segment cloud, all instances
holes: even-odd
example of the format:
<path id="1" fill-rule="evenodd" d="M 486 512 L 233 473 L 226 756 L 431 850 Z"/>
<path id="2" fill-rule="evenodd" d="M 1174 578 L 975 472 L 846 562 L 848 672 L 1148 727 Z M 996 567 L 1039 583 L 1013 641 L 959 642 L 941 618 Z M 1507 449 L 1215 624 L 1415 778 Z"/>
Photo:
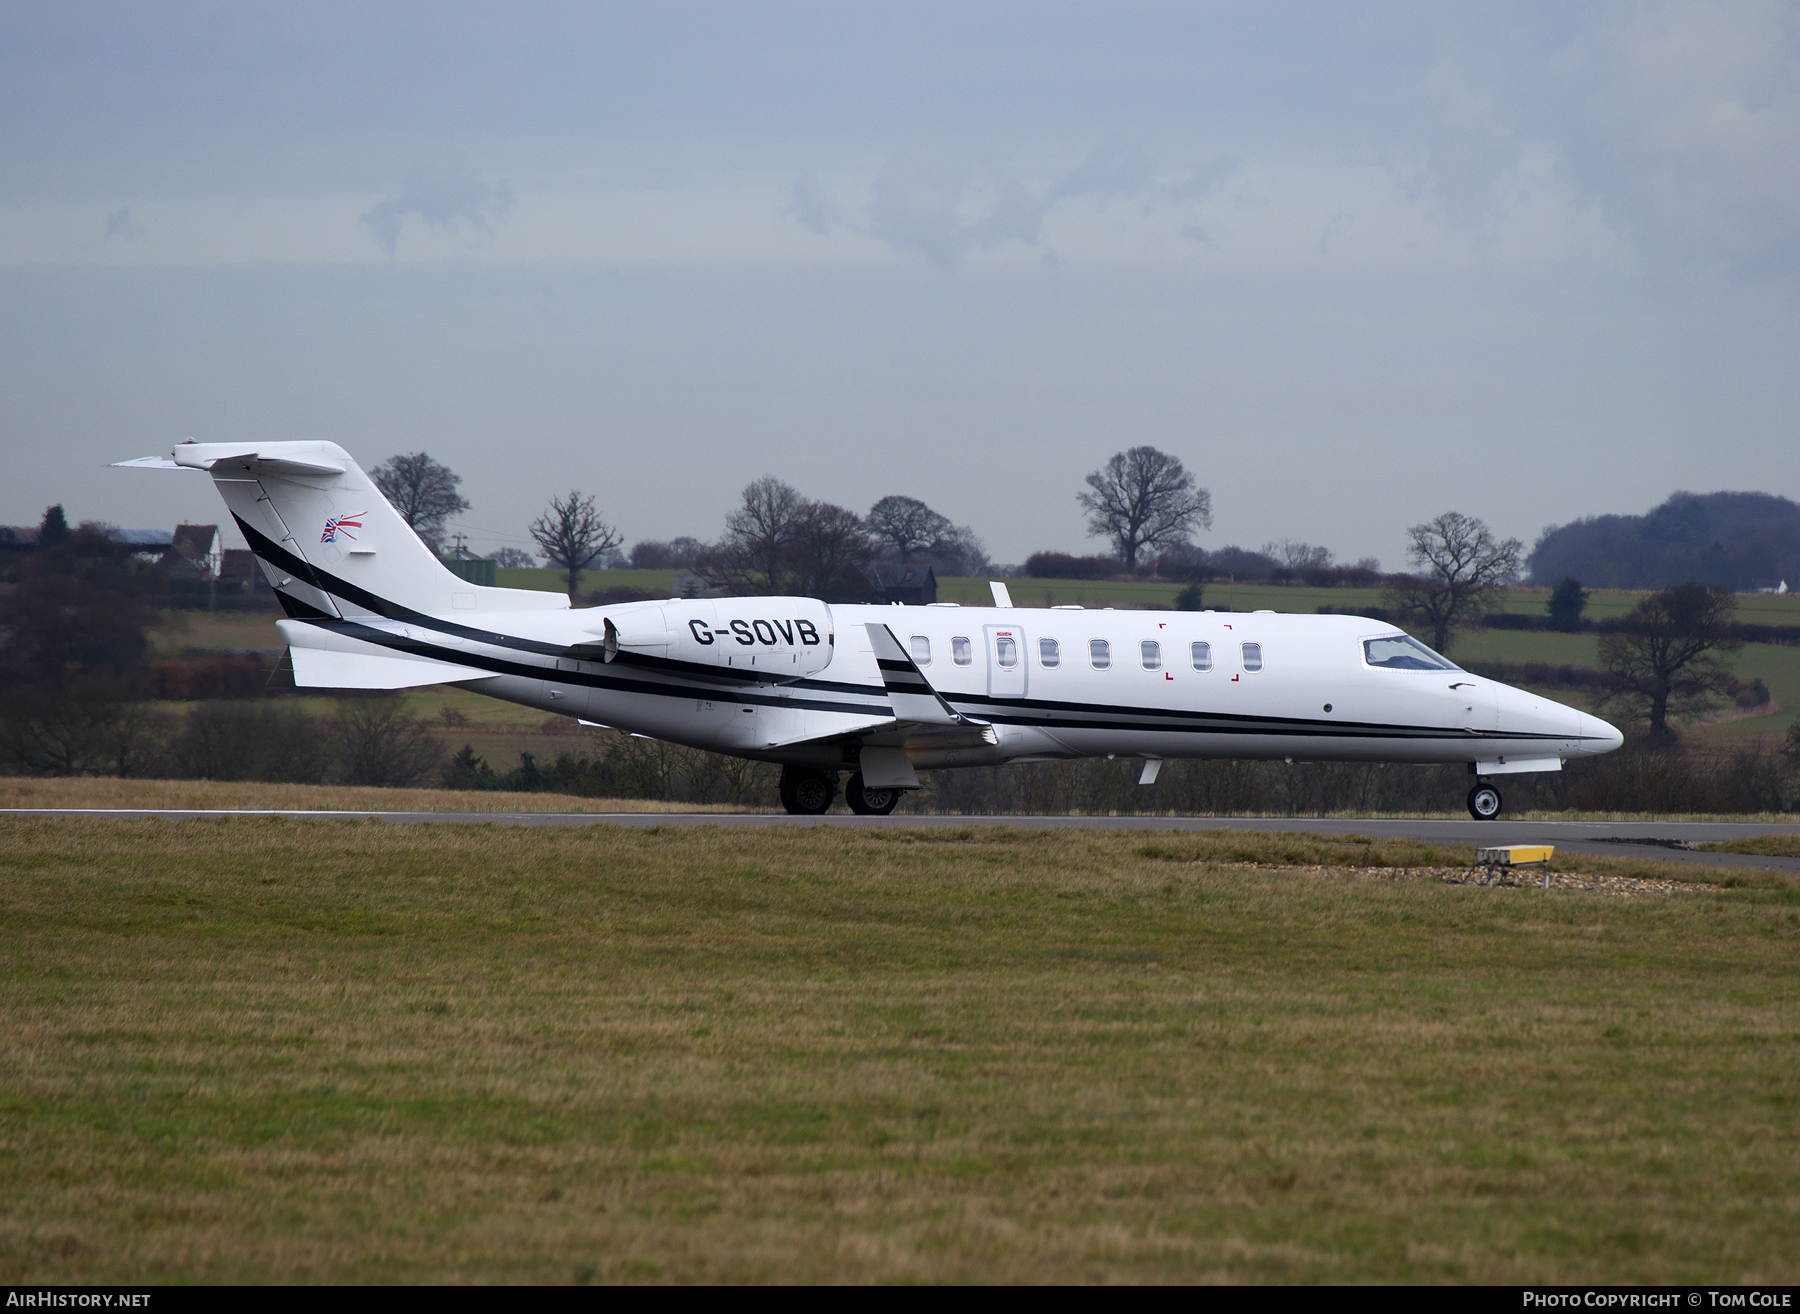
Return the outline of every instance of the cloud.
<path id="1" fill-rule="evenodd" d="M 1664 0 L 1650 5 L 1561 9 L 1547 23 L 1450 20 L 1437 31 L 1434 62 L 1400 99 L 1418 110 L 1419 180 L 1436 194 L 1453 226 L 1488 225 L 1506 206 L 1507 198 L 1533 185 L 1526 175 L 1552 180 L 1573 202 L 1597 207 L 1607 223 L 1648 253 L 1685 263 L 1716 263 L 1743 273 L 1780 268 L 1800 275 L 1800 16 L 1777 0 Z"/>
<path id="2" fill-rule="evenodd" d="M 994 177 L 972 165 L 947 156 L 912 149 L 892 156 L 874 180 L 867 211 L 869 230 L 898 250 L 917 252 L 944 270 L 956 267 L 969 252 L 1015 241 L 1035 246 L 1040 236 L 1045 205 L 1016 180 Z"/>
<path id="3" fill-rule="evenodd" d="M 401 231 L 408 217 L 418 220 L 431 230 L 443 233 L 465 232 L 480 238 L 491 238 L 494 224 L 512 208 L 514 200 L 509 186 L 504 181 L 491 183 L 459 174 L 418 172 L 407 179 L 396 196 L 385 200 L 361 216 L 363 223 L 367 224 L 390 255 L 396 254 Z"/>
<path id="4" fill-rule="evenodd" d="M 796 179 L 793 189 L 793 202 L 783 212 L 816 234 L 824 236 L 843 221 L 838 208 L 821 194 L 816 175 L 809 173 Z"/>
<path id="5" fill-rule="evenodd" d="M 130 207 L 124 206 L 108 214 L 105 223 L 105 235 L 107 239 L 132 240 L 145 237 L 145 229 L 136 220 Z"/>
<path id="6" fill-rule="evenodd" d="M 1770 3 L 1720 4 L 1681 0 L 1632 12 L 1618 27 L 1598 34 L 1591 47 L 1600 76 L 1588 99 L 1584 138 L 1577 147 L 1581 167 L 1612 212 L 1660 246 L 1708 254 L 1741 271 L 1778 266 L 1800 271 L 1800 23 L 1790 8 Z"/>
<path id="7" fill-rule="evenodd" d="M 1094 151 L 1053 189 L 1052 196 L 1056 198 L 1090 194 L 1113 195 L 1137 195 L 1148 189 L 1151 181 L 1151 169 L 1148 161 L 1141 151 L 1118 148 L 1101 148 Z"/>
<path id="8" fill-rule="evenodd" d="M 955 268 L 968 254 L 1011 244 L 1040 247 L 1046 215 L 1060 202 L 1080 195 L 1141 195 L 1151 189 L 1151 167 L 1142 152 L 1113 148 L 1095 150 L 1066 175 L 1037 191 L 1010 173 L 947 155 L 920 150 L 902 151 L 891 157 L 874 180 L 867 209 L 867 230 L 897 249 L 921 254 L 942 269 Z"/>

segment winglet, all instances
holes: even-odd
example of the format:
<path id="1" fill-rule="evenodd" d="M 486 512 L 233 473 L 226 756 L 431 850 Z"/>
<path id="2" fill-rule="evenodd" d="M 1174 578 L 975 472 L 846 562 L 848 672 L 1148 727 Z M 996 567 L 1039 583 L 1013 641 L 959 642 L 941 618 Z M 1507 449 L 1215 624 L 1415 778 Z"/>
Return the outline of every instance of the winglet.
<path id="1" fill-rule="evenodd" d="M 935 690 L 888 627 L 879 623 L 865 623 L 890 702 L 899 720 L 938 725 L 961 725 L 980 724 L 955 712 Z"/>
<path id="2" fill-rule="evenodd" d="M 1009 608 L 1013 607 L 1008 588 L 1004 582 L 990 581 L 989 586 L 995 608 Z"/>

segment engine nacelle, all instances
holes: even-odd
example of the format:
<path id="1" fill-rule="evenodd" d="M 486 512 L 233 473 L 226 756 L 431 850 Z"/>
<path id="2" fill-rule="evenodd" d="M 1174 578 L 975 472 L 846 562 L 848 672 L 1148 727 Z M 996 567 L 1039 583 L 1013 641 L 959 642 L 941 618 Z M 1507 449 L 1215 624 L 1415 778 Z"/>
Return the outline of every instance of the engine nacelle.
<path id="1" fill-rule="evenodd" d="M 751 597 L 734 599 L 672 601 L 661 605 L 661 623 L 621 618 L 621 628 L 642 624 L 645 629 L 665 630 L 674 636 L 667 655 L 673 658 L 751 672 L 777 681 L 816 675 L 831 663 L 835 641 L 830 608 L 820 600 L 801 597 Z"/>

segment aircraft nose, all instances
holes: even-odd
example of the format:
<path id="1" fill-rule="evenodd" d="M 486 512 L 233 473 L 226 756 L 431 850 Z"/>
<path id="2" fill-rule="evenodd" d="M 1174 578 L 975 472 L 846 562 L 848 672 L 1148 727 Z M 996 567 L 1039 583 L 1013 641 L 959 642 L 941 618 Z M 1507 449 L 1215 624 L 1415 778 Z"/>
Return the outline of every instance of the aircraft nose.
<path id="1" fill-rule="evenodd" d="M 1579 750 L 1582 754 L 1597 755 L 1613 751 L 1622 746 L 1623 736 L 1621 731 L 1606 721 L 1588 714 L 1579 713 L 1577 727 Z"/>

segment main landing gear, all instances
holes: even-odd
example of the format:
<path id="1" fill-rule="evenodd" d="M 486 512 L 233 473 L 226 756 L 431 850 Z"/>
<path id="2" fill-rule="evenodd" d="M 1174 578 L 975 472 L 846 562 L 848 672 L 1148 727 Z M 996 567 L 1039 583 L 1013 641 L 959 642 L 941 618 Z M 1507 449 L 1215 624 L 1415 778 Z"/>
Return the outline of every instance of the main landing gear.
<path id="1" fill-rule="evenodd" d="M 788 766 L 783 768 L 779 786 L 781 802 L 788 813 L 798 815 L 820 815 L 829 811 L 837 792 L 836 773 Z M 851 774 L 844 791 L 845 800 L 852 812 L 861 815 L 889 815 L 897 805 L 901 790 L 866 787 L 860 773 Z"/>
<path id="2" fill-rule="evenodd" d="M 1467 807 L 1472 817 L 1477 820 L 1494 820 L 1502 809 L 1502 799 L 1498 790 L 1491 784 L 1478 782 L 1470 791 L 1467 801 Z"/>
<path id="3" fill-rule="evenodd" d="M 780 799 L 787 813 L 797 815 L 822 815 L 829 810 L 837 791 L 835 774 L 788 766 L 782 769 L 779 785 Z"/>
<path id="4" fill-rule="evenodd" d="M 845 799 L 852 812 L 861 815 L 888 815 L 893 811 L 900 797 L 900 791 L 895 789 L 880 789 L 867 787 L 860 773 L 851 775 L 845 789 Z"/>

